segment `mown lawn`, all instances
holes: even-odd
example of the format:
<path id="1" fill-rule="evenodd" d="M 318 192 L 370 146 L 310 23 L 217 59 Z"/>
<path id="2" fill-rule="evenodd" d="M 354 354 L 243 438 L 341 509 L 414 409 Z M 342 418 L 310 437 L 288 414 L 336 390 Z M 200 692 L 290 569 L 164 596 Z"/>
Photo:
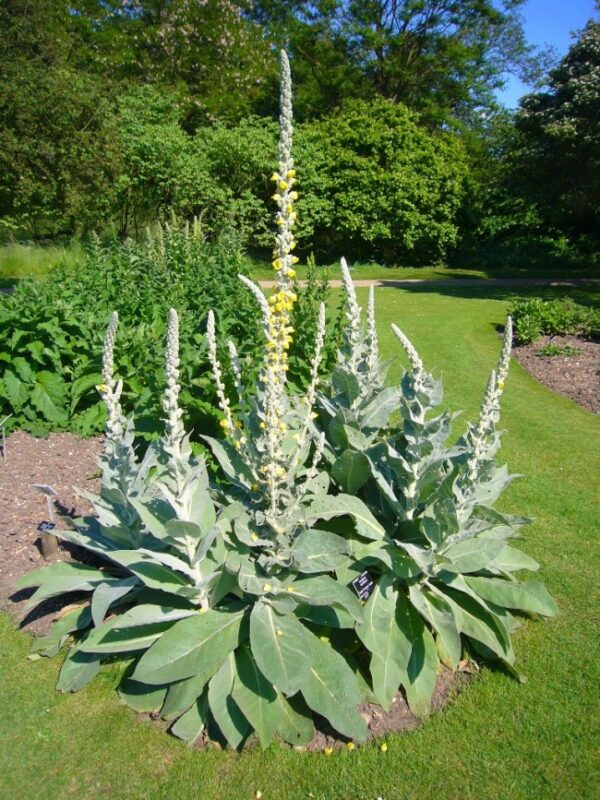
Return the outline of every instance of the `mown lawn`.
<path id="1" fill-rule="evenodd" d="M 504 426 L 508 429 L 501 452 L 514 471 L 525 475 L 509 487 L 501 503 L 506 510 L 535 517 L 535 524 L 526 529 L 522 548 L 543 564 L 540 575 L 560 606 L 560 616 L 548 622 L 528 621 L 514 638 L 519 667 L 528 680 L 522 685 L 500 670 L 485 669 L 447 710 L 428 719 L 415 734 L 388 737 L 388 752 L 382 753 L 376 745 L 332 755 L 299 753 L 278 747 L 241 754 L 191 750 L 120 705 L 113 690 L 117 678 L 114 668 L 105 668 L 99 680 L 78 695 L 60 696 L 53 690 L 59 660 L 26 661 L 27 637 L 17 632 L 7 617 L 0 618 L 0 797 L 12 800 L 61 797 L 166 800 L 251 800 L 259 789 L 265 800 L 312 798 L 323 800 L 405 800 L 409 798 L 449 800 L 597 798 L 600 786 L 593 762 L 595 751 L 594 725 L 600 718 L 597 574 L 600 564 L 598 538 L 599 418 L 552 393 L 526 374 L 514 361 L 504 397 Z M 389 288 L 376 291 L 383 355 L 399 354 L 388 330 L 394 320 L 413 338 L 428 366 L 444 375 L 447 406 L 474 416 L 489 372 L 500 348 L 496 328 L 503 320 L 510 294 L 466 289 L 410 291 Z"/>

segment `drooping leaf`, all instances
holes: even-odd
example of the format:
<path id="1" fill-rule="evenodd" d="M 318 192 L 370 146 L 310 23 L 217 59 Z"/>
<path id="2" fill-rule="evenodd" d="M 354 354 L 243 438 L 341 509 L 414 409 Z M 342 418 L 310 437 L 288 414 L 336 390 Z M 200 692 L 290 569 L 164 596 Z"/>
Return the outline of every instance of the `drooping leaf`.
<path id="1" fill-rule="evenodd" d="M 311 661 L 311 665 L 301 687 L 302 695 L 313 711 L 325 717 L 338 732 L 350 738 L 362 741 L 366 740 L 367 730 L 366 723 L 358 711 L 358 705 L 361 701 L 361 695 L 356 677 L 342 656 L 329 645 L 308 632 L 307 639 Z"/>
<path id="2" fill-rule="evenodd" d="M 318 575 L 302 578 L 287 586 L 287 591 L 297 601 L 311 605 L 324 606 L 338 606 L 352 615 L 357 622 L 362 621 L 363 611 L 358 598 L 352 590 L 327 575 Z"/>
<path id="3" fill-rule="evenodd" d="M 133 676 L 137 680 L 152 684 L 170 683 L 194 676 L 197 672 L 214 667 L 215 671 L 239 643 L 246 627 L 241 625 L 246 617 L 245 611 L 222 611 L 213 609 L 203 613 L 198 613 L 173 625 L 140 659 Z"/>
<path id="4" fill-rule="evenodd" d="M 258 734 L 262 747 L 266 748 L 272 740 L 282 721 L 282 712 L 277 693 L 271 682 L 267 680 L 258 667 L 252 652 L 246 644 L 239 647 L 235 653 L 236 674 L 234 678 L 232 694 L 234 700 L 248 721 Z"/>
<path id="5" fill-rule="evenodd" d="M 132 576 L 121 579 L 116 579 L 110 582 L 102 583 L 97 586 L 93 593 L 91 603 L 91 613 L 93 622 L 96 627 L 100 626 L 103 622 L 107 612 L 112 604 L 129 593 L 138 582 L 136 576 Z"/>
<path id="6" fill-rule="evenodd" d="M 119 694 L 122 700 L 130 707 L 139 713 L 150 713 L 160 710 L 166 697 L 167 687 L 149 686 L 126 677 L 121 683 L 119 687 Z"/>
<path id="7" fill-rule="evenodd" d="M 210 682 L 208 692 L 208 701 L 212 715 L 224 737 L 232 748 L 236 749 L 250 733 L 252 729 L 239 707 L 234 700 L 232 694 L 233 684 L 236 672 L 233 652 L 230 652 Z"/>
<path id="8" fill-rule="evenodd" d="M 277 614 L 269 603 L 260 601 L 254 604 L 250 617 L 250 641 L 254 658 L 263 674 L 281 691 L 288 695 L 292 695 L 299 689 L 310 666 L 310 655 L 306 641 L 306 627 L 292 614 Z"/>
<path id="9" fill-rule="evenodd" d="M 78 691 L 87 685 L 98 673 L 100 666 L 100 656 L 96 654 L 83 652 L 77 647 L 73 647 L 67 655 L 60 670 L 58 682 L 56 687 L 58 691 L 65 692 L 74 692 Z"/>
<path id="10" fill-rule="evenodd" d="M 364 608 L 364 622 L 356 627 L 357 634 L 371 654 L 370 669 L 373 681 L 373 691 L 377 700 L 384 709 L 388 710 L 399 687 L 406 677 L 407 666 L 412 652 L 412 642 L 407 638 L 405 630 L 397 624 L 396 611 L 398 600 L 398 591 L 394 588 L 391 576 L 384 575 L 377 583 Z"/>
<path id="11" fill-rule="evenodd" d="M 406 677 L 404 687 L 409 706 L 416 716 L 424 716 L 429 713 L 431 700 L 435 687 L 438 664 L 438 657 L 434 641 L 422 618 L 412 606 L 404 594 L 399 591 L 396 613 L 397 624 L 404 633 L 411 646 L 410 656 L 406 668 Z"/>
<path id="12" fill-rule="evenodd" d="M 555 616 L 558 612 L 558 607 L 543 585 L 537 581 L 511 581 L 500 578 L 474 577 L 467 577 L 466 582 L 480 597 L 499 606 L 549 616 Z"/>
<path id="13" fill-rule="evenodd" d="M 489 538 L 470 538 L 452 545 L 443 551 L 444 558 L 451 562 L 452 568 L 445 564 L 444 569 L 450 569 L 459 573 L 470 573 L 479 571 L 488 567 L 504 548 L 505 544 L 502 540 Z"/>
<path id="14" fill-rule="evenodd" d="M 456 622 L 455 615 L 459 610 L 450 606 L 441 594 L 436 594 L 427 586 L 415 584 L 409 587 L 409 597 L 412 604 L 432 627 L 439 637 L 443 645 L 444 651 L 448 656 L 450 668 L 456 669 L 461 659 L 462 651 L 460 636 L 460 624 Z"/>
<path id="15" fill-rule="evenodd" d="M 309 709 L 304 702 L 300 693 L 298 693 L 292 697 L 286 699 L 283 694 L 278 694 L 278 699 L 281 709 L 281 721 L 278 731 L 284 740 L 292 745 L 299 746 L 304 745 L 311 741 L 314 735 L 314 728 L 311 714 Z"/>
<path id="16" fill-rule="evenodd" d="M 171 727 L 171 733 L 191 745 L 196 741 L 206 726 L 208 715 L 208 697 L 206 692 L 193 703 L 193 704 Z"/>

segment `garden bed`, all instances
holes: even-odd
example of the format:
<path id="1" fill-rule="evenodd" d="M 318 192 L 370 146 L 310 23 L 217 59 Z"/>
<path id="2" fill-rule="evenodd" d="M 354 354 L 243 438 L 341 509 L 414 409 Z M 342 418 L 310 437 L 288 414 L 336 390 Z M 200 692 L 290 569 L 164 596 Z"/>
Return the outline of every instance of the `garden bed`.
<path id="1" fill-rule="evenodd" d="M 573 400 L 586 409 L 595 413 L 600 413 L 600 342 L 589 340 L 578 336 L 570 335 L 560 336 L 541 336 L 531 344 L 518 346 L 512 351 L 518 361 L 528 372 L 552 390 Z M 557 351 L 561 351 L 561 355 L 544 355 L 544 351 L 548 351 L 549 346 Z M 570 351 L 570 355 L 563 354 Z"/>

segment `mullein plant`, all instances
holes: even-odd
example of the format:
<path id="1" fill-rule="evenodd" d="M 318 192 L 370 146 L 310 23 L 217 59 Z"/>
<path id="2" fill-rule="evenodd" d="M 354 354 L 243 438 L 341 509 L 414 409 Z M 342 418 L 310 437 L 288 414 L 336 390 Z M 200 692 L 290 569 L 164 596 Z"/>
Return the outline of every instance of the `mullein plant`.
<path id="1" fill-rule="evenodd" d="M 395 325 L 391 326 L 410 363 L 395 394 L 400 421 L 391 423 L 387 408 L 379 425 L 360 425 L 359 397 L 376 393 L 377 354 L 373 346 L 373 300 L 370 296 L 367 329 L 360 327 L 360 311 L 346 265 L 342 265 L 347 297 L 348 319 L 345 350 L 338 366 L 346 384 L 352 382 L 353 392 L 342 391 L 343 381 L 334 376 L 327 396 L 320 398 L 322 411 L 319 423 L 328 435 L 325 450 L 332 461 L 332 476 L 339 486 L 347 488 L 349 480 L 387 532 L 383 540 L 355 548 L 352 568 L 337 570 L 342 580 L 368 569 L 376 585 L 364 608 L 364 620 L 355 630 L 370 655 L 371 684 L 377 700 L 387 710 L 401 685 L 412 710 L 420 716 L 428 712 L 440 663 L 455 670 L 465 655 L 498 658 L 513 671 L 514 654 L 509 636 L 518 625 L 513 611 L 552 616 L 557 612 L 554 602 L 539 582 L 518 580 L 513 573 L 521 569 L 538 570 L 538 563 L 507 543 L 528 520 L 494 510 L 491 506 L 512 478 L 505 467 L 497 467 L 494 458 L 501 438 L 496 426 L 500 417 L 500 402 L 508 372 L 512 337 L 511 319 L 507 319 L 499 362 L 488 382 L 478 420 L 455 445 L 450 443 L 452 415 L 433 413 L 442 400 L 442 385 L 425 368 L 422 360 L 408 337 Z"/>
<path id="2" fill-rule="evenodd" d="M 173 734 L 193 744 L 202 734 L 237 749 L 255 732 L 264 748 L 276 735 L 296 746 L 314 737 L 313 714 L 325 718 L 343 737 L 364 741 L 368 730 L 357 706 L 365 700 L 389 708 L 400 686 L 415 714 L 427 714 L 440 662 L 455 670 L 466 648 L 513 666 L 510 634 L 517 624 L 513 611 L 552 615 L 556 606 L 539 583 L 517 581 L 513 572 L 538 565 L 507 542 L 526 520 L 498 512 L 491 505 L 511 477 L 495 464 L 500 406 L 510 355 L 510 322 L 507 327 L 500 363 L 488 384 L 480 416 L 455 446 L 448 445 L 451 417 L 430 415 L 441 401 L 441 384 L 427 372 L 416 350 L 399 328 L 394 330 L 411 363 L 399 386 L 386 387 L 376 334 L 374 296 L 370 294 L 365 327 L 348 268 L 343 264 L 347 301 L 347 330 L 327 392 L 318 384 L 325 332 L 325 308 L 319 308 L 312 368 L 304 395 L 289 391 L 287 355 L 292 338 L 295 200 L 289 63 L 282 52 L 281 131 L 275 200 L 277 207 L 276 289 L 268 300 L 257 286 L 242 277 L 261 307 L 265 351 L 255 392 L 244 386 L 244 365 L 231 341 L 226 348 L 238 398 L 234 407 L 227 394 L 213 313 L 208 315 L 207 340 L 224 439 L 204 437 L 221 470 L 211 483 L 204 460 L 194 456 L 180 410 L 179 318 L 173 309 L 168 315 L 162 436 L 139 461 L 133 448 L 134 427 L 120 409 L 121 383 L 115 379 L 114 354 L 118 319 L 113 315 L 106 335 L 100 393 L 108 409 L 100 495 L 87 495 L 97 513 L 51 533 L 90 552 L 93 564 L 73 562 L 48 565 L 19 581 L 19 588 L 37 587 L 28 607 L 65 593 L 84 597 L 57 618 L 48 635 L 34 642 L 32 657 L 56 655 L 65 644 L 70 645 L 57 682 L 61 691 L 81 690 L 97 673 L 103 659 L 127 659 L 119 690 L 123 699 L 138 711 L 157 713 L 170 723 Z M 371 575 L 373 593 L 360 599 L 349 584 L 365 570 Z"/>
<path id="3" fill-rule="evenodd" d="M 372 695 L 348 646 L 356 639 L 353 627 L 364 618 L 357 594 L 337 579 L 335 569 L 350 567 L 353 549 L 384 538 L 384 530 L 357 497 L 329 493 L 330 479 L 320 465 L 325 435 L 314 435 L 315 403 L 325 328 L 325 309 L 319 308 L 312 370 L 307 390 L 301 398 L 287 393 L 287 353 L 293 333 L 288 318 L 296 300 L 293 288 L 294 169 L 291 154 L 291 96 L 288 59 L 282 53 L 282 99 L 280 161 L 276 175 L 279 230 L 274 264 L 279 284 L 268 301 L 257 286 L 245 281 L 259 302 L 264 322 L 265 350 L 257 390 L 249 394 L 244 385 L 242 365 L 232 342 L 227 345 L 239 401 L 235 414 L 227 395 L 217 344 L 214 315 L 208 315 L 207 341 L 225 437 L 222 441 L 206 437 L 221 467 L 222 477 L 210 488 L 204 461 L 194 458 L 182 424 L 179 396 L 178 317 L 170 311 L 167 336 L 164 434 L 139 465 L 130 446 L 131 423 L 124 420 L 119 403 L 121 384 L 114 379 L 113 353 L 117 321 L 113 316 L 106 339 L 104 382 L 99 388 L 109 410 L 102 470 L 107 483 L 94 501 L 96 516 L 75 521 L 72 529 L 56 532 L 61 538 L 84 547 L 100 561 L 98 568 L 74 563 L 53 565 L 28 576 L 20 586 L 40 586 L 30 601 L 31 606 L 63 592 L 88 592 L 90 598 L 56 622 L 50 634 L 35 644 L 35 655 L 54 655 L 66 641 L 72 642 L 59 679 L 60 690 L 78 690 L 94 677 L 103 657 L 132 659 L 119 689 L 124 699 L 140 711 L 156 711 L 172 723 L 172 733 L 193 743 L 203 731 L 237 748 L 254 730 L 265 747 L 276 734 L 292 744 L 304 744 L 313 737 L 313 712 L 323 716 L 343 735 L 363 741 L 368 731 L 357 705 Z M 332 530 L 340 516 L 353 522 Z"/>

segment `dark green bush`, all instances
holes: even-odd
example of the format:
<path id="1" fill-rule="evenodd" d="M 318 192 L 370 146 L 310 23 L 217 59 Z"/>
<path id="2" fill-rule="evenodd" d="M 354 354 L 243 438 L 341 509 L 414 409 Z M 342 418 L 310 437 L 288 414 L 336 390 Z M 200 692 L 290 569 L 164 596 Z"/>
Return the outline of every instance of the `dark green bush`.
<path id="1" fill-rule="evenodd" d="M 543 335 L 559 335 L 578 334 L 595 338 L 600 337 L 600 311 L 580 305 L 569 298 L 565 298 L 558 300 L 545 301 L 539 298 L 531 298 L 519 300 L 513 304 L 510 313 L 513 319 L 516 340 L 521 344 L 527 344 L 532 342 Z"/>

